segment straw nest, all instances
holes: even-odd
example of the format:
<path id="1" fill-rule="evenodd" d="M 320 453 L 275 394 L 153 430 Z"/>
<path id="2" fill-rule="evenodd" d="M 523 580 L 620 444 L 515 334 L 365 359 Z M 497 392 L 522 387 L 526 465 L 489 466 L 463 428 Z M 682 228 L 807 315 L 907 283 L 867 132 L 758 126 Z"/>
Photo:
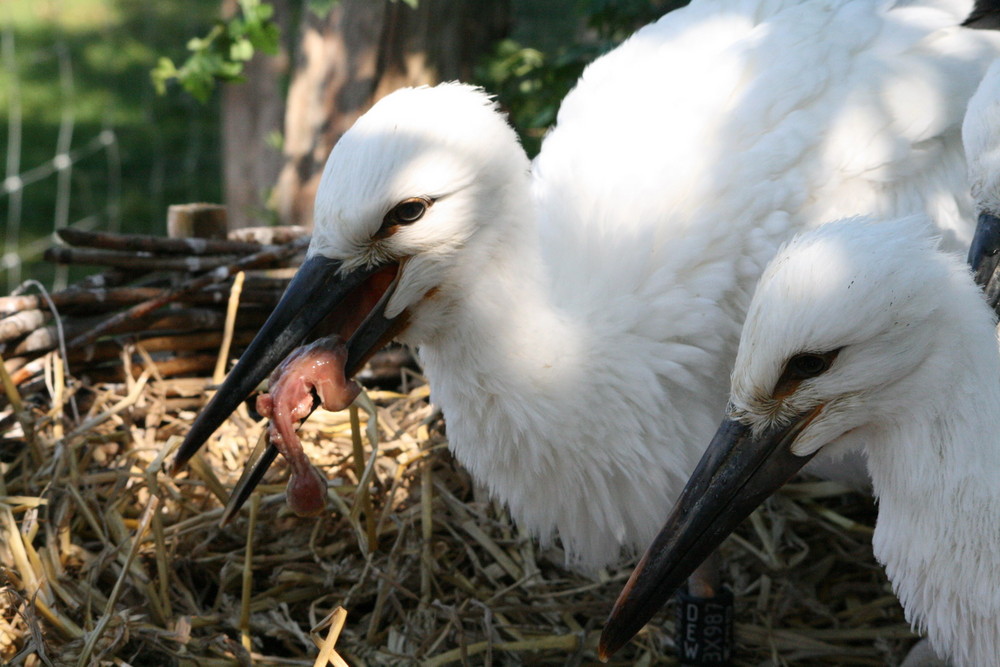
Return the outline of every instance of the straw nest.
<path id="1" fill-rule="evenodd" d="M 287 469 L 276 464 L 251 502 L 228 527 L 218 526 L 225 499 L 264 427 L 241 408 L 183 474 L 171 478 L 163 466 L 212 390 L 209 377 L 166 377 L 140 344 L 122 347 L 123 381 L 99 382 L 63 377 L 59 353 L 45 356 L 48 382 L 29 391 L 5 381 L 6 408 L 0 414 L 0 587 L 0 663 L 19 665 L 310 665 L 593 664 L 601 624 L 630 570 L 627 564 L 591 579 L 565 569 L 558 547 L 543 551 L 513 525 L 502 509 L 484 498 L 448 453 L 445 421 L 428 401 L 429 389 L 418 375 L 403 377 L 399 391 L 372 390 L 347 412 L 316 412 L 302 428 L 305 451 L 329 476 L 329 510 L 322 518 L 299 518 L 288 512 L 282 496 Z M 895 664 L 915 640 L 869 545 L 875 513 L 873 500 L 827 482 L 795 481 L 760 508 L 724 546 L 726 576 L 736 592 L 737 664 Z M 672 664 L 672 609 L 670 605 L 611 664 Z"/>

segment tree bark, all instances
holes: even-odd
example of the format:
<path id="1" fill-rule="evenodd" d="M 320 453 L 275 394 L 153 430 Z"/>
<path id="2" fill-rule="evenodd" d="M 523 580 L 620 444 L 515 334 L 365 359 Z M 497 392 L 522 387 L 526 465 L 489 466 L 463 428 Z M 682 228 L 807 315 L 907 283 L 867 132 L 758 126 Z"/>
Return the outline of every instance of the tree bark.
<path id="1" fill-rule="evenodd" d="M 285 111 L 284 164 L 278 179 L 274 201 L 282 224 L 311 225 L 314 197 L 326 158 L 339 137 L 379 98 L 401 86 L 431 84 L 446 80 L 470 78 L 474 64 L 509 30 L 510 0 L 420 0 L 415 11 L 403 2 L 384 0 L 342 0 L 322 19 L 309 11 L 303 11 L 296 62 Z"/>
<path id="2" fill-rule="evenodd" d="M 274 20 L 281 28 L 282 44 L 276 57 L 258 52 L 245 66 L 243 82 L 225 84 L 222 88 L 222 129 L 224 196 L 228 212 L 230 229 L 259 225 L 265 217 L 272 191 L 284 162 L 280 141 L 276 141 L 283 131 L 285 120 L 285 85 L 290 63 L 289 51 L 294 42 L 295 14 L 291 5 L 298 4 L 295 0 L 268 0 L 275 7 Z M 237 10 L 236 0 L 223 0 L 223 16 L 232 16 Z"/>

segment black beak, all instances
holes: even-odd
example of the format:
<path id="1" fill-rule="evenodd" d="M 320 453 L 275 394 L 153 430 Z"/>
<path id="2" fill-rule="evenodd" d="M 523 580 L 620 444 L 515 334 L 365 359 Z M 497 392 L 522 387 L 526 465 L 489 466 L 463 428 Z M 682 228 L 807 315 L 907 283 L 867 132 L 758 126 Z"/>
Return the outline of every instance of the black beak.
<path id="1" fill-rule="evenodd" d="M 969 251 L 968 260 L 973 272 L 976 283 L 983 288 L 990 307 L 996 310 L 1000 297 L 1000 276 L 996 275 L 996 271 L 1000 258 L 1000 219 L 989 213 L 984 212 L 979 215 L 976 232 Z"/>
<path id="2" fill-rule="evenodd" d="M 599 645 L 599 655 L 605 660 L 631 639 L 659 609 L 713 550 L 761 503 L 813 457 L 794 456 L 789 450 L 796 437 L 822 409 L 801 415 L 790 424 L 773 427 L 755 439 L 747 426 L 729 419 L 724 420 L 681 494 L 668 520 L 642 558 L 618 598 L 603 630 Z"/>
<path id="3" fill-rule="evenodd" d="M 371 354 L 382 347 L 406 326 L 407 320 L 407 312 L 390 319 L 385 317 L 384 310 L 395 286 L 395 279 L 378 302 L 347 343 L 348 352 L 344 372 L 346 378 L 351 378 L 359 371 Z M 268 442 L 265 448 L 258 445 L 252 453 L 245 465 L 244 471 L 234 487 L 219 523 L 224 526 L 233 519 L 251 495 L 278 454 L 277 448 Z M 314 394 L 313 411 L 320 404 Z"/>
<path id="4" fill-rule="evenodd" d="M 197 418 L 177 452 L 172 467 L 174 473 L 187 462 L 208 438 L 275 368 L 290 353 L 324 320 L 334 330 L 351 329 L 365 300 L 358 294 L 380 290 L 380 296 L 362 323 L 353 329 L 347 344 L 348 356 L 345 373 L 349 379 L 376 349 L 375 345 L 396 333 L 392 325 L 405 318 L 385 319 L 384 309 L 398 278 L 399 264 L 390 264 L 359 269 L 343 274 L 341 262 L 320 256 L 313 256 L 306 260 L 290 283 L 281 300 L 210 402 Z M 328 315 L 344 311 L 335 323 L 329 323 Z"/>

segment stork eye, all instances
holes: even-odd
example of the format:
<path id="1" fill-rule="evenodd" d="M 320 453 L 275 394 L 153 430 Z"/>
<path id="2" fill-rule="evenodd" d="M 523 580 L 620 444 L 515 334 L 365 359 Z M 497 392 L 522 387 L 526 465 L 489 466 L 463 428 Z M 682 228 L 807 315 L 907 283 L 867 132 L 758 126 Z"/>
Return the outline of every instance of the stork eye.
<path id="1" fill-rule="evenodd" d="M 828 370 L 836 356 L 836 352 L 824 354 L 810 353 L 798 354 L 790 358 L 786 366 L 786 373 L 798 379 L 806 379 L 818 376 Z"/>
<path id="2" fill-rule="evenodd" d="M 387 215 L 387 219 L 391 219 L 394 224 L 411 224 L 417 221 L 423 216 L 430 204 L 429 201 L 423 198 L 411 198 L 397 204 Z"/>
<path id="3" fill-rule="evenodd" d="M 412 224 L 421 219 L 429 207 L 433 204 L 435 200 L 427 197 L 412 197 L 397 203 L 384 217 L 381 226 L 374 235 L 372 239 L 379 240 L 390 237 L 402 226 Z"/>

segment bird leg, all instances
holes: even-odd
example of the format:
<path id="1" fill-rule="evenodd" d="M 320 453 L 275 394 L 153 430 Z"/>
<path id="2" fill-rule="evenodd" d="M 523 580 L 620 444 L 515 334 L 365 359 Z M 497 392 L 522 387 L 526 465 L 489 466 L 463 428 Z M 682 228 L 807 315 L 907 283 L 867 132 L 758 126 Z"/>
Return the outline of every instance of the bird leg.
<path id="1" fill-rule="evenodd" d="M 305 455 L 295 429 L 295 422 L 308 416 L 313 410 L 315 393 L 325 409 L 336 411 L 346 408 L 358 395 L 360 388 L 355 382 L 347 380 L 343 371 L 348 351 L 339 336 L 328 336 L 298 348 L 277 367 L 270 377 L 268 393 L 258 396 L 256 406 L 258 412 L 271 420 L 268 433 L 270 441 L 288 461 L 291 473 L 286 490 L 286 497 L 289 507 L 300 516 L 317 515 L 326 507 L 326 479 Z"/>
<path id="2" fill-rule="evenodd" d="M 678 604 L 675 642 L 679 661 L 682 665 L 709 666 L 714 667 L 730 664 L 733 645 L 733 597 L 731 591 L 723 587 L 720 574 L 721 557 L 715 549 L 687 580 L 686 590 L 682 588 L 677 593 Z"/>

